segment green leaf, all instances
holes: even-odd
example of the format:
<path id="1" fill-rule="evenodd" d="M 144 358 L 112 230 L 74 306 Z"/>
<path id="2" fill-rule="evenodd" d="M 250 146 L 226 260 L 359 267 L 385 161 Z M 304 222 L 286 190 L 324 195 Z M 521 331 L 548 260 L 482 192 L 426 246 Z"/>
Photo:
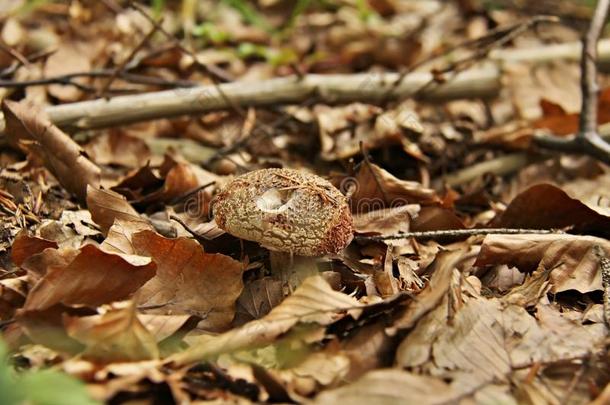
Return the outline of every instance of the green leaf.
<path id="1" fill-rule="evenodd" d="M 5 405 L 17 405 L 22 404 L 25 398 L 24 392 L 17 387 L 8 363 L 8 350 L 4 342 L 0 340 L 0 384 L 1 402 Z"/>
<path id="2" fill-rule="evenodd" d="M 54 371 L 48 370 L 28 372 L 22 374 L 14 375 L 8 361 L 8 350 L 4 342 L 0 339 L 0 404 L 5 405 L 22 405 L 26 403 L 32 405 L 99 405 L 100 403 L 91 399 L 83 383 L 71 376 Z"/>
<path id="3" fill-rule="evenodd" d="M 18 383 L 22 390 L 27 393 L 28 398 L 28 402 L 37 405 L 95 405 L 99 403 L 90 398 L 83 383 L 67 375 L 51 370 L 44 370 L 25 374 Z"/>

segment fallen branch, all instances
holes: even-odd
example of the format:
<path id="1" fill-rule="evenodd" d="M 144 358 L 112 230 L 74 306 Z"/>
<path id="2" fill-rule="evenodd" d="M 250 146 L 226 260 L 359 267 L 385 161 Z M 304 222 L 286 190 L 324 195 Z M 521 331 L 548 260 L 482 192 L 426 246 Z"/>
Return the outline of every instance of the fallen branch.
<path id="1" fill-rule="evenodd" d="M 376 74 L 364 73 L 363 74 L 307 75 L 300 79 L 296 76 L 276 78 L 260 82 L 236 82 L 171 90 L 135 95 L 118 96 L 110 100 L 100 99 L 48 107 L 46 111 L 53 123 L 64 129 L 77 130 L 115 126 L 147 120 L 232 108 L 221 92 L 227 96 L 233 104 L 241 106 L 267 106 L 276 104 L 299 103 L 315 96 L 322 103 L 335 103 L 359 101 L 366 102 L 375 102 L 380 100 L 387 90 L 398 77 L 397 73 Z M 500 88 L 498 69 L 492 66 L 464 71 L 448 82 L 431 86 L 421 93 L 421 97 L 428 100 L 439 99 L 472 98 L 494 96 Z M 406 76 L 392 94 L 396 98 L 406 98 L 411 96 L 423 86 L 433 80 L 433 74 L 425 72 L 416 72 Z M 0 131 L 4 129 L 4 125 L 0 123 Z"/>
<path id="2" fill-rule="evenodd" d="M 599 0 L 589 29 L 583 41 L 581 61 L 581 86 L 582 100 L 579 127 L 579 133 L 569 138 L 561 138 L 553 136 L 543 135 L 534 138 L 539 147 L 562 151 L 569 153 L 575 153 L 588 155 L 610 165 L 610 145 L 600 135 L 597 128 L 597 114 L 599 86 L 597 80 L 597 68 L 598 50 L 597 43 L 603 29 L 610 6 L 610 0 Z"/>

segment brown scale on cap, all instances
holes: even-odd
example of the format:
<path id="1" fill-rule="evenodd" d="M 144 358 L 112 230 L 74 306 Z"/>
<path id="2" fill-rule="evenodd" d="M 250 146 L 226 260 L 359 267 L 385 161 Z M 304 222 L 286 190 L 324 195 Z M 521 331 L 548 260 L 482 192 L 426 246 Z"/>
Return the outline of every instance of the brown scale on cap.
<path id="1" fill-rule="evenodd" d="M 318 256 L 338 252 L 351 242 L 353 234 L 352 216 L 345 196 L 330 183 L 319 176 L 291 169 L 264 169 L 250 172 L 234 179 L 216 195 L 212 203 L 215 220 L 219 227 L 236 237 L 258 242 L 263 246 L 274 251 L 290 252 L 303 256 Z"/>

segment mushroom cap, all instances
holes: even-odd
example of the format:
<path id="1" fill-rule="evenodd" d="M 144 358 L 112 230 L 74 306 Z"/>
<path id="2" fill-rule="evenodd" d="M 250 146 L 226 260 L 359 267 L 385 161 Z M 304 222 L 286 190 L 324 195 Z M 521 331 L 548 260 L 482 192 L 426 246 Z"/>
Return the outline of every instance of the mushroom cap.
<path id="1" fill-rule="evenodd" d="M 337 253 L 351 242 L 353 234 L 353 222 L 347 198 L 329 182 L 316 175 L 291 169 L 278 169 L 272 168 L 253 171 L 237 177 L 225 186 L 215 197 L 212 204 L 215 221 L 220 228 L 237 237 L 259 243 L 270 250 L 288 252 L 303 256 L 319 256 L 331 253 Z"/>

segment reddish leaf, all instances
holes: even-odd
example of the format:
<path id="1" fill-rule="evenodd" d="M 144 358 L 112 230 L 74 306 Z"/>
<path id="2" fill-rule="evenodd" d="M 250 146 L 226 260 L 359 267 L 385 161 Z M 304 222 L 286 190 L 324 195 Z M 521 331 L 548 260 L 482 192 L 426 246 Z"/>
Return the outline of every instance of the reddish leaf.
<path id="1" fill-rule="evenodd" d="M 149 258 L 134 256 L 122 256 L 108 253 L 93 245 L 84 245 L 77 256 L 67 266 L 57 266 L 49 267 L 44 277 L 34 286 L 27 299 L 23 309 L 27 311 L 40 311 L 61 303 L 68 306 L 73 305 L 96 306 L 127 298 L 154 275 L 156 266 Z"/>
<path id="2" fill-rule="evenodd" d="M 17 266 L 21 266 L 25 260 L 34 255 L 41 252 L 47 248 L 57 248 L 57 243 L 52 241 L 37 237 L 28 235 L 27 231 L 21 230 L 16 236 L 11 249 L 11 258 Z"/>
<path id="3" fill-rule="evenodd" d="M 607 232 L 610 228 L 610 217 L 602 215 L 587 206 L 578 200 L 572 198 L 562 190 L 555 186 L 548 184 L 541 184 L 532 186 L 515 197 L 501 216 L 492 222 L 492 227 L 523 228 L 538 228 L 547 229 L 552 228 L 559 229 L 567 227 L 574 227 L 580 231 L 590 231 Z"/>

